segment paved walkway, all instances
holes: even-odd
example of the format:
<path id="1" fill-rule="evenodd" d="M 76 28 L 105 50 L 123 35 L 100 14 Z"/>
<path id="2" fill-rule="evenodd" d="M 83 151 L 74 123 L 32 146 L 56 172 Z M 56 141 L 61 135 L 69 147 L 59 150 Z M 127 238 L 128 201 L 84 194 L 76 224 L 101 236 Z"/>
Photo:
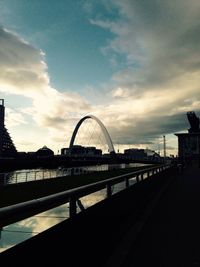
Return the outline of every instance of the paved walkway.
<path id="1" fill-rule="evenodd" d="M 182 174 L 178 176 L 165 193 L 152 213 L 137 241 L 129 247 L 129 251 L 125 253 L 123 260 L 119 264 L 115 264 L 115 267 L 119 266 L 127 267 L 131 266 L 138 267 L 144 267 L 149 266 L 158 267 L 181 267 L 200 266 L 200 169 L 198 165 L 193 165 L 184 170 Z"/>

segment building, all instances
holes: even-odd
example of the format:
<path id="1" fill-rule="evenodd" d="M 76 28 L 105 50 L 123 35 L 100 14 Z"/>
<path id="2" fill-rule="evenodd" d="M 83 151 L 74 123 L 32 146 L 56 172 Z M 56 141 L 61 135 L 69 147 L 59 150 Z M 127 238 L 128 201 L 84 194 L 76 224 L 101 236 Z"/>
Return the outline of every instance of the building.
<path id="1" fill-rule="evenodd" d="M 8 131 L 5 126 L 5 114 L 4 99 L 0 99 L 0 157 L 14 157 L 17 155 L 17 151 L 15 146 L 10 136 Z"/>
<path id="2" fill-rule="evenodd" d="M 84 147 L 80 145 L 73 145 L 72 149 L 70 151 L 70 148 L 62 148 L 61 151 L 61 155 L 73 155 L 94 156 L 101 156 L 102 154 L 102 150 L 100 149 L 95 148 L 97 147 Z"/>
<path id="3" fill-rule="evenodd" d="M 145 150 L 146 149 L 131 148 L 129 149 L 125 149 L 124 151 L 124 155 L 125 155 L 134 159 L 145 159 L 147 158 L 147 154 Z"/>
<path id="4" fill-rule="evenodd" d="M 199 158 L 200 156 L 200 129 L 199 125 L 200 120 L 199 119 L 194 112 L 187 112 L 187 117 L 191 127 L 189 128 L 187 133 L 175 133 L 175 134 L 178 138 L 178 156 L 183 159 L 190 158 Z"/>
<path id="5" fill-rule="evenodd" d="M 135 148 L 131 148 L 129 149 L 125 149 L 124 151 L 124 155 L 135 160 L 160 160 L 160 155 L 154 151 L 149 149 L 141 149 Z"/>
<path id="6" fill-rule="evenodd" d="M 47 157 L 55 155 L 54 154 L 54 153 L 51 149 L 46 146 L 41 147 L 43 148 L 38 149 L 35 153 L 36 156 L 39 157 Z"/>
<path id="7" fill-rule="evenodd" d="M 174 134 L 178 137 L 178 156 L 181 158 L 186 158 L 190 157 L 194 158 L 198 158 L 200 153 L 199 154 L 200 148 L 200 133 L 178 133 Z"/>

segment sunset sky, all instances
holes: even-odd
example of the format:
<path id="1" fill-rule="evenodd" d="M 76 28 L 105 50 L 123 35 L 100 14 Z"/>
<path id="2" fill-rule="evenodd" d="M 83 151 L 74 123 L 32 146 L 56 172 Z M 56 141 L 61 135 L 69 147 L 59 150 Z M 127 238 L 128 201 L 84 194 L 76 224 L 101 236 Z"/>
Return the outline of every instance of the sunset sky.
<path id="1" fill-rule="evenodd" d="M 67 147 L 72 133 L 77 122 L 85 115 L 92 114 L 99 118 L 105 125 L 113 141 L 115 148 L 123 149 L 130 147 L 147 147 L 155 150 L 162 149 L 162 136 L 166 136 L 168 154 L 177 154 L 177 138 L 175 132 L 186 132 L 189 127 L 186 115 L 187 111 L 194 111 L 200 116 L 200 1 L 192 0 L 88 0 L 0 0 L 0 98 L 5 98 L 6 114 L 6 126 L 16 146 L 19 151 L 34 151 L 45 145 L 57 152 L 63 147 Z"/>

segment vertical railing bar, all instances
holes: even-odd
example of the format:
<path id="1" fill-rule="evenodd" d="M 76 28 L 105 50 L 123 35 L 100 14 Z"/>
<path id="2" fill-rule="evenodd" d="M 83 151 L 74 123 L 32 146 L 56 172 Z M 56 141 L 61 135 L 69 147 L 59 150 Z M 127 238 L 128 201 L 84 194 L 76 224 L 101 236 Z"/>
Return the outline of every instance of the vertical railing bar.
<path id="1" fill-rule="evenodd" d="M 125 181 L 125 185 L 127 189 L 129 186 L 129 178 L 126 178 Z"/>
<path id="2" fill-rule="evenodd" d="M 76 197 L 72 196 L 71 198 L 70 196 L 69 203 L 69 216 L 70 218 L 76 215 L 77 211 L 76 201 Z"/>
<path id="3" fill-rule="evenodd" d="M 6 185 L 6 179 L 7 175 L 8 174 L 4 173 L 4 180 L 3 184 Z"/>
<path id="4" fill-rule="evenodd" d="M 111 197 L 112 195 L 111 185 L 109 182 L 106 186 L 107 198 Z"/>

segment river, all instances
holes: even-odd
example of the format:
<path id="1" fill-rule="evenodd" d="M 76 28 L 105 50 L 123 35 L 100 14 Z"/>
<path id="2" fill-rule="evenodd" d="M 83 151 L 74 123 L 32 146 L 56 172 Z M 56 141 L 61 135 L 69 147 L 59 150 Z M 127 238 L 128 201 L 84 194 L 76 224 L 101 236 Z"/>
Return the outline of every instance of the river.
<path id="1" fill-rule="evenodd" d="M 127 164 L 123 163 L 124 164 L 108 164 L 98 165 L 88 166 L 74 167 L 68 168 L 48 169 L 44 169 L 40 168 L 34 169 L 26 169 L 18 170 L 11 172 L 1 174 L 1 179 L 3 179 L 2 184 L 6 185 L 7 184 L 25 182 L 44 179 L 66 176 L 85 174 L 95 172 L 103 171 L 107 171 L 115 169 L 119 169 L 130 168 L 135 167 L 146 166 L 149 164 L 139 163 L 131 163 Z"/>

